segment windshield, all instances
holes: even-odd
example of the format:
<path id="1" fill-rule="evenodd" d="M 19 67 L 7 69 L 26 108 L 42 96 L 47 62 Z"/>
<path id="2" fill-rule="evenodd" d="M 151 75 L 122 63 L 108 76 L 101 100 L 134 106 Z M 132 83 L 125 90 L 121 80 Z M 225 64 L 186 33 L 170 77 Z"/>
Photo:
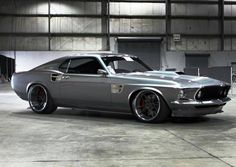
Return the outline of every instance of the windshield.
<path id="1" fill-rule="evenodd" d="M 108 69 L 112 74 L 121 73 L 141 72 L 150 71 L 154 71 L 143 62 L 138 58 L 137 57 L 123 56 L 124 57 L 118 56 L 113 56 L 111 57 L 102 57 L 102 59 L 108 68 Z"/>

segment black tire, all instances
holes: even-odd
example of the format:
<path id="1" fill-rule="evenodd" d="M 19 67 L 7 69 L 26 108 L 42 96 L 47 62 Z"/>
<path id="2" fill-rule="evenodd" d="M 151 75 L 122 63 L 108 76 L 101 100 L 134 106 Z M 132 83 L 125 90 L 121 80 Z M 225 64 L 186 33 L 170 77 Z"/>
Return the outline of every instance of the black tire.
<path id="1" fill-rule="evenodd" d="M 51 97 L 49 93 L 45 87 L 39 84 L 35 84 L 37 85 L 32 85 L 29 89 L 28 94 L 28 98 L 29 104 L 31 108 L 35 113 L 42 114 L 50 114 L 54 112 L 57 108 L 57 107 L 54 103 L 52 98 Z"/>
<path id="2" fill-rule="evenodd" d="M 151 90 L 143 90 L 139 92 L 138 92 L 134 98 L 132 100 L 131 107 L 132 105 L 132 110 L 137 119 L 142 122 L 151 123 L 161 123 L 166 121 L 170 116 L 170 111 L 166 103 L 162 97 L 162 96 L 155 92 Z M 148 99 L 146 102 L 144 99 L 141 99 L 145 96 L 150 99 Z M 139 104 L 141 106 L 136 106 Z"/>

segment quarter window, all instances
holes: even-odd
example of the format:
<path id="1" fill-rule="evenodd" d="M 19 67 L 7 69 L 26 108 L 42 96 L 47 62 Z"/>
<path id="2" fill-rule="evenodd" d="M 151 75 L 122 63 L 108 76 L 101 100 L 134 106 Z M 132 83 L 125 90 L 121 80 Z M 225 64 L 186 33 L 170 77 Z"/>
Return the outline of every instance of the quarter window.
<path id="1" fill-rule="evenodd" d="M 68 68 L 68 65 L 70 60 L 66 60 L 66 61 L 62 63 L 59 67 L 59 71 L 64 72 L 62 73 L 66 73 Z"/>
<path id="2" fill-rule="evenodd" d="M 103 68 L 96 58 L 78 58 L 76 59 L 71 59 L 71 61 L 68 69 L 68 73 L 79 74 L 97 74 L 98 69 L 103 69 Z"/>

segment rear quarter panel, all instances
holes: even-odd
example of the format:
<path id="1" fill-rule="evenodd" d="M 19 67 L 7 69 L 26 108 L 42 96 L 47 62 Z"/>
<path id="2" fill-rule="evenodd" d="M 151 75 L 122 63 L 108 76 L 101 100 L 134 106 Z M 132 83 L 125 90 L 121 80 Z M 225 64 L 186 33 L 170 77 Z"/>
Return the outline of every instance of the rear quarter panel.
<path id="1" fill-rule="evenodd" d="M 28 100 L 27 96 L 27 92 L 30 86 L 34 84 L 40 84 L 42 85 L 47 89 L 51 96 L 56 101 L 59 95 L 59 88 L 57 83 L 51 81 L 51 73 L 53 72 L 45 71 L 31 71 L 27 72 L 15 73 L 12 78 L 12 82 L 11 84 L 13 89 L 16 93 L 18 96 L 24 100 Z"/>

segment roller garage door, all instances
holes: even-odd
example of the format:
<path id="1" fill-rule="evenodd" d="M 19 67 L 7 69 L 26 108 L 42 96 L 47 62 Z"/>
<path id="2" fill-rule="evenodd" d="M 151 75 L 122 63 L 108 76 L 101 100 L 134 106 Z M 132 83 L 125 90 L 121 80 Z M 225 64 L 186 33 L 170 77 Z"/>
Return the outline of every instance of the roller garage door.
<path id="1" fill-rule="evenodd" d="M 5 75 L 3 76 L 7 79 L 11 78 L 12 75 L 15 71 L 15 60 L 11 58 L 5 57 L 7 56 L 0 55 L 0 76 L 3 75 Z"/>
<path id="2" fill-rule="evenodd" d="M 160 69 L 160 50 L 161 38 L 119 38 L 117 39 L 118 43 L 118 52 L 121 53 L 131 54 L 137 56 L 152 68 L 157 70 Z"/>
<path id="3" fill-rule="evenodd" d="M 208 68 L 208 60 L 210 56 L 210 54 L 190 54 L 186 53 L 185 55 L 186 61 L 186 67 L 188 68 L 195 67 L 204 68 Z"/>

